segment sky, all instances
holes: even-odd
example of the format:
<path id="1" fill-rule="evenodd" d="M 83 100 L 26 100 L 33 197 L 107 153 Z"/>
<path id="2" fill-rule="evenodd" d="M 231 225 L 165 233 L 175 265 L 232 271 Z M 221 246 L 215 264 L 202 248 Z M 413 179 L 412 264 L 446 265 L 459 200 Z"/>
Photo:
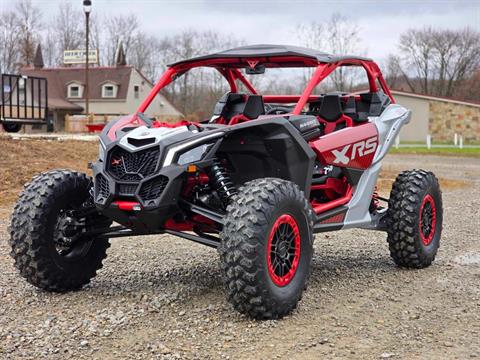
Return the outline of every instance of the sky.
<path id="1" fill-rule="evenodd" d="M 375 0 L 363 1 L 344 0 L 328 1 L 245 0 L 241 1 L 186 0 L 170 1 L 146 0 L 92 0 L 94 13 L 101 18 L 107 14 L 136 14 L 140 20 L 142 29 L 149 33 L 161 36 L 178 33 L 185 29 L 212 30 L 234 35 L 245 40 L 247 44 L 264 43 L 301 45 L 295 30 L 298 24 L 315 21 L 320 22 L 326 21 L 335 12 L 339 12 L 356 22 L 360 28 L 362 41 L 361 48 L 366 49 L 368 56 L 382 62 L 390 53 L 395 52 L 400 34 L 410 28 L 420 28 L 427 26 L 456 29 L 469 26 L 480 31 L 480 0 L 456 1 L 449 0 L 431 1 L 408 0 L 402 1 Z M 46 19 L 52 17 L 61 1 L 71 2 L 81 8 L 82 0 L 33 0 L 36 6 L 41 8 Z M 0 0 L 1 8 L 11 8 L 15 0 Z"/>

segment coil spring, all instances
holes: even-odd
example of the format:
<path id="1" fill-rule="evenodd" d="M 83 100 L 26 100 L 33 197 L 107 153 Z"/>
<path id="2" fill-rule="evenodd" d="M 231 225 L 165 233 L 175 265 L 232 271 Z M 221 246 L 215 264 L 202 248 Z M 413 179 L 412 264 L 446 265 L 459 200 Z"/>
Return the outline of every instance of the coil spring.
<path id="1" fill-rule="evenodd" d="M 212 164 L 210 171 L 211 180 L 225 207 L 229 202 L 232 196 L 236 194 L 236 190 L 228 175 L 226 171 L 218 159 L 215 159 Z"/>

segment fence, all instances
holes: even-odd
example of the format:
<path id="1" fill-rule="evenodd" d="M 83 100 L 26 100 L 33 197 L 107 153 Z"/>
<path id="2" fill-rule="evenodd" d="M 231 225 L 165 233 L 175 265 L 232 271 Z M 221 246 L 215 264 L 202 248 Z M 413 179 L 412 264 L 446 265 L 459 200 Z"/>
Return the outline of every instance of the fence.
<path id="1" fill-rule="evenodd" d="M 99 125 L 97 129 L 103 127 L 101 126 L 116 118 L 123 116 L 116 114 L 109 114 L 95 115 L 91 114 L 87 116 L 85 115 L 65 115 L 65 132 L 72 133 L 82 133 L 89 132 L 88 125 Z M 162 116 L 157 116 L 155 117 L 158 121 L 172 123 L 180 120 L 180 117 L 164 115 Z"/>
<path id="2" fill-rule="evenodd" d="M 457 133 L 455 133 L 453 137 L 451 142 L 445 141 L 438 142 L 434 142 L 434 140 L 430 134 L 427 134 L 426 139 L 425 137 L 425 142 L 411 142 L 401 143 L 400 135 L 396 137 L 394 147 L 398 149 L 400 147 L 426 147 L 427 149 L 436 148 L 461 148 L 459 149 L 468 148 L 480 148 L 480 143 L 465 144 L 463 136 Z"/>

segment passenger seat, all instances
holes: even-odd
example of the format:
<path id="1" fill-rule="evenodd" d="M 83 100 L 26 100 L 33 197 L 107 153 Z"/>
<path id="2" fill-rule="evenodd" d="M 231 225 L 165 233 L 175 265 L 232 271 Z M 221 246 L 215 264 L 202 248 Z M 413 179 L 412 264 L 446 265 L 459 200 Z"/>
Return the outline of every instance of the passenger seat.
<path id="1" fill-rule="evenodd" d="M 348 126 L 352 126 L 351 120 L 349 117 L 345 117 L 343 112 L 341 103 L 341 99 L 339 95 L 332 95 L 327 94 L 323 98 L 318 114 L 325 126 L 325 134 L 327 134 L 345 127 Z"/>

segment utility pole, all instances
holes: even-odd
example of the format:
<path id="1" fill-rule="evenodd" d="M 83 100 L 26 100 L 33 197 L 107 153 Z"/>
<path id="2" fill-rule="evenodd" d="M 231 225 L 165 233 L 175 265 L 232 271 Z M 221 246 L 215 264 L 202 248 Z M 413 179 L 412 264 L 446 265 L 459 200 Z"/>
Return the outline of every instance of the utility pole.
<path id="1" fill-rule="evenodd" d="M 85 65 L 85 91 L 84 89 L 85 97 L 85 113 L 88 117 L 89 111 L 89 17 L 91 10 L 92 5 L 91 0 L 83 0 L 83 6 L 85 15 L 86 25 L 86 41 L 85 46 L 86 50 Z"/>

